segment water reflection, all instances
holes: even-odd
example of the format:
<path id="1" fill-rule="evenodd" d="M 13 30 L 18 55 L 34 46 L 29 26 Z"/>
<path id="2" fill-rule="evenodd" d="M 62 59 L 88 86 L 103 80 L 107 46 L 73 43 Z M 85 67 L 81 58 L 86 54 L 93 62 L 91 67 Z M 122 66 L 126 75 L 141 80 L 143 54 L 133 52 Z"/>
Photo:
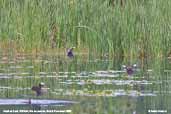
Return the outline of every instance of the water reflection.
<path id="1" fill-rule="evenodd" d="M 48 94 L 35 99 L 61 99 L 79 101 L 79 106 L 71 105 L 70 107 L 74 113 L 83 113 L 87 114 L 92 113 L 111 113 L 124 114 L 147 113 L 148 108 L 155 109 L 152 104 L 154 104 L 157 106 L 161 106 L 169 110 L 164 104 L 171 105 L 166 99 L 168 99 L 171 90 L 169 82 L 171 81 L 169 67 L 162 75 L 162 80 L 160 74 L 156 73 L 156 69 L 151 66 L 144 70 L 140 68 L 130 77 L 127 75 L 126 71 L 121 69 L 120 66 L 123 64 L 119 63 L 115 60 L 88 59 L 84 60 L 80 57 L 75 56 L 72 60 L 68 60 L 68 58 L 57 56 L 39 55 L 38 57 L 34 57 L 30 55 L 23 55 L 14 59 L 7 56 L 5 57 L 0 56 L 0 89 L 1 93 L 0 94 L 2 99 L 13 98 L 21 98 L 25 99 L 31 98 L 35 98 L 34 94 L 31 90 L 32 86 L 41 82 L 46 82 L 48 89 Z M 48 109 L 53 107 L 41 107 L 31 107 L 40 110 L 41 109 Z M 5 106 L 0 106 L 1 109 L 9 108 L 11 107 Z M 17 106 L 13 109 L 23 109 Z M 53 109 L 59 109 L 54 106 Z M 29 109 L 30 107 L 23 107 Z"/>

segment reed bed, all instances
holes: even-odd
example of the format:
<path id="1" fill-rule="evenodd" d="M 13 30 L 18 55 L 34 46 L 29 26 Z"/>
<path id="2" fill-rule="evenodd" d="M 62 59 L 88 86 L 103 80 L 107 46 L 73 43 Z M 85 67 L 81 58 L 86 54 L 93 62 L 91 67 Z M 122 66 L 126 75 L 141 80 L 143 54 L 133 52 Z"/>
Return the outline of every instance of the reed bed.
<path id="1" fill-rule="evenodd" d="M 18 54 L 27 54 L 26 52 L 31 50 L 32 54 L 31 53 L 32 58 L 28 64 L 24 63 L 23 67 L 28 66 L 34 66 L 34 69 L 11 70 L 11 72 L 2 70 L 1 73 L 29 73 L 29 75 L 34 76 L 34 79 L 16 79 L 19 81 L 1 79 L 1 87 L 16 87 L 13 89 L 5 89 L 1 93 L 2 98 L 18 96 L 19 92 L 14 90 L 20 88 L 30 88 L 32 85 L 36 85 L 41 81 L 45 82 L 55 93 L 55 89 L 62 88 L 67 90 L 68 88 L 73 90 L 86 88 L 90 90 L 114 88 L 114 86 L 108 86 L 104 85 L 100 87 L 96 86 L 84 86 L 82 87 L 74 85 L 70 86 L 57 83 L 59 82 L 58 78 L 50 78 L 48 79 L 39 77 L 43 72 L 48 74 L 48 72 L 61 72 L 59 71 L 69 72 L 76 71 L 74 72 L 88 71 L 92 72 L 98 70 L 112 70 L 110 69 L 120 70 L 122 63 L 131 64 L 135 62 L 140 63 L 142 72 L 139 77 L 155 77 L 153 78 L 160 81 L 169 80 L 169 72 L 165 77 L 164 70 L 170 70 L 170 65 L 166 59 L 157 59 L 160 58 L 164 58 L 171 54 L 171 40 L 170 36 L 171 12 L 171 1 L 169 0 L 90 0 L 0 0 L 0 51 L 2 62 L 8 62 L 12 60 L 17 60 Z M 93 98 L 92 100 L 97 100 L 95 106 L 101 108 L 95 108 L 87 103 L 86 105 L 90 108 L 80 110 L 81 106 L 75 106 L 75 112 L 94 112 L 98 114 L 107 110 L 112 113 L 116 111 L 116 113 L 127 113 L 120 110 L 120 106 L 127 107 L 123 104 L 128 104 L 129 108 L 136 108 L 141 111 L 144 108 L 152 107 L 156 103 L 156 107 L 162 106 L 167 107 L 165 109 L 169 109 L 169 96 L 163 96 L 165 97 L 153 99 L 149 98 L 140 100 L 136 103 L 139 107 L 135 107 L 135 103 L 129 106 L 129 100 L 125 102 L 125 100 L 121 99 L 117 100 L 112 98 L 106 100 L 108 107 L 103 104 L 104 98 L 100 97 Z M 66 48 L 70 47 L 75 45 L 76 49 L 75 55 L 81 53 L 84 55 L 75 58 L 72 62 L 62 57 L 53 55 L 51 57 L 50 53 L 58 55 L 65 55 Z M 102 57 L 117 57 L 111 62 L 86 63 L 88 60 L 88 55 L 92 56 L 96 55 Z M 169 93 L 171 87 L 165 83 L 163 85 L 155 84 L 149 87 L 144 88 L 148 90 L 164 90 Z M 22 66 L 22 64 L 1 64 L 1 69 L 6 69 L 11 65 Z M 31 89 L 27 89 L 20 92 L 20 94 L 27 95 L 32 95 Z M 57 98 L 56 94 L 50 93 L 47 98 Z M 152 72 L 149 76 L 148 71 L 147 73 L 148 68 L 152 68 Z M 43 53 L 43 57 L 39 58 L 39 53 Z M 79 98 L 87 100 L 86 97 Z M 47 57 L 44 51 L 48 52 Z M 43 62 L 35 61 L 40 59 Z M 60 98 L 67 97 L 61 95 Z M 126 89 L 130 89 L 129 85 Z"/>
<path id="2" fill-rule="evenodd" d="M 0 30 L 0 37 L 1 45 L 3 45 L 3 42 L 11 42 L 15 45 L 20 49 L 25 50 L 44 49 L 49 48 L 66 48 L 72 46 L 76 46 L 78 50 L 83 48 L 89 50 L 90 53 L 107 54 L 118 57 L 123 56 L 128 59 L 132 59 L 134 57 L 156 57 L 167 56 L 170 50 L 171 39 L 170 36 L 170 27 L 171 19 L 170 14 L 171 6 L 171 1 L 155 0 L 123 0 L 122 6 L 118 0 L 113 0 L 113 4 L 109 4 L 111 0 L 98 0 L 94 1 L 90 0 L 25 0 L 0 0 L 0 8 L 1 6 L 0 15 L 1 15 L 0 22 L 1 25 Z"/>

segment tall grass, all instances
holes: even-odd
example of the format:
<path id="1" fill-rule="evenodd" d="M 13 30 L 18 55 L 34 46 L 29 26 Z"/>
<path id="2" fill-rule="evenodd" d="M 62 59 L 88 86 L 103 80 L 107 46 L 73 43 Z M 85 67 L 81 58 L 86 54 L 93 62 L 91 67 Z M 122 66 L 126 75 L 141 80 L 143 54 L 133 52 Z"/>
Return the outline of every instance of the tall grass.
<path id="1" fill-rule="evenodd" d="M 78 48 L 85 48 L 90 50 L 90 52 L 107 53 L 118 56 L 125 56 L 130 59 L 139 55 L 146 56 L 151 56 L 153 57 L 162 55 L 166 55 L 170 50 L 169 48 L 171 43 L 170 32 L 170 22 L 171 24 L 170 9 L 171 1 L 155 0 L 126 0 L 122 6 L 116 1 L 115 5 L 109 5 L 109 0 L 98 0 L 94 1 L 90 0 L 0 0 L 0 38 L 1 42 L 12 41 L 16 42 L 19 48 L 27 49 L 42 48 L 47 48 L 51 47 L 51 43 L 50 39 L 53 29 L 53 25 L 57 28 L 55 40 L 56 48 L 65 48 L 71 46 L 75 46 Z"/>

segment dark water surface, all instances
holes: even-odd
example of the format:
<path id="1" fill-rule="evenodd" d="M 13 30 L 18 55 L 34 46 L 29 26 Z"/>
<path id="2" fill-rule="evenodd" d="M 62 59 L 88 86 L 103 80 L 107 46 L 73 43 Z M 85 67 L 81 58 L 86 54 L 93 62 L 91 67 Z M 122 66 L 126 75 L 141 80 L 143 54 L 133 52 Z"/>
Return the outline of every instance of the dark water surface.
<path id="1" fill-rule="evenodd" d="M 128 63 L 119 60 L 111 59 L 110 60 L 106 59 L 92 58 L 86 59 L 81 57 L 77 57 L 70 59 L 66 57 L 49 55 L 41 55 L 34 57 L 31 55 L 26 55 L 17 55 L 16 57 L 8 55 L 0 55 L 0 93 L 1 99 L 44 99 L 48 99 L 61 100 L 61 99 L 78 102 L 78 103 L 70 105 L 23 105 L 19 103 L 18 105 L 0 105 L 1 114 L 5 110 L 71 110 L 71 112 L 60 112 L 60 113 L 83 114 L 153 114 L 149 111 L 157 111 L 156 114 L 166 113 L 167 114 L 171 113 L 170 105 L 171 107 L 171 88 L 170 84 L 171 80 L 171 72 L 170 63 L 166 60 L 157 61 L 153 60 L 144 68 L 140 61 L 136 61 L 140 67 L 133 76 L 127 76 L 126 72 L 120 69 L 123 63 Z M 46 85 L 48 93 L 40 97 L 36 97 L 34 93 L 30 90 L 33 85 L 39 85 L 37 84 L 43 81 Z M 36 114 L 47 114 L 44 112 L 33 112 Z"/>

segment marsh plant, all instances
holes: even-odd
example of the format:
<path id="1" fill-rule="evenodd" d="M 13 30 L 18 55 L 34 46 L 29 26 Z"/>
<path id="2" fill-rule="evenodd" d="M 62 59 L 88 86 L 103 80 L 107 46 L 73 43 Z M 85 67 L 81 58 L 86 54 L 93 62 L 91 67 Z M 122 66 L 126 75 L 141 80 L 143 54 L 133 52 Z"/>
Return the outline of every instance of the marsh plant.
<path id="1" fill-rule="evenodd" d="M 169 48 L 171 43 L 170 32 L 170 19 L 171 1 L 155 0 L 97 0 L 95 1 L 89 0 L 24 0 L 0 0 L 0 26 L 0 37 L 1 45 L 6 44 L 11 41 L 15 48 L 25 50 L 51 48 L 64 48 L 72 46 L 76 46 L 78 50 L 85 49 L 89 50 L 90 53 L 97 53 L 104 54 L 109 53 L 109 55 L 124 56 L 130 59 L 133 57 L 147 57 L 145 56 L 156 57 L 165 56 L 170 50 Z M 109 5 L 112 3 L 113 5 Z"/>

